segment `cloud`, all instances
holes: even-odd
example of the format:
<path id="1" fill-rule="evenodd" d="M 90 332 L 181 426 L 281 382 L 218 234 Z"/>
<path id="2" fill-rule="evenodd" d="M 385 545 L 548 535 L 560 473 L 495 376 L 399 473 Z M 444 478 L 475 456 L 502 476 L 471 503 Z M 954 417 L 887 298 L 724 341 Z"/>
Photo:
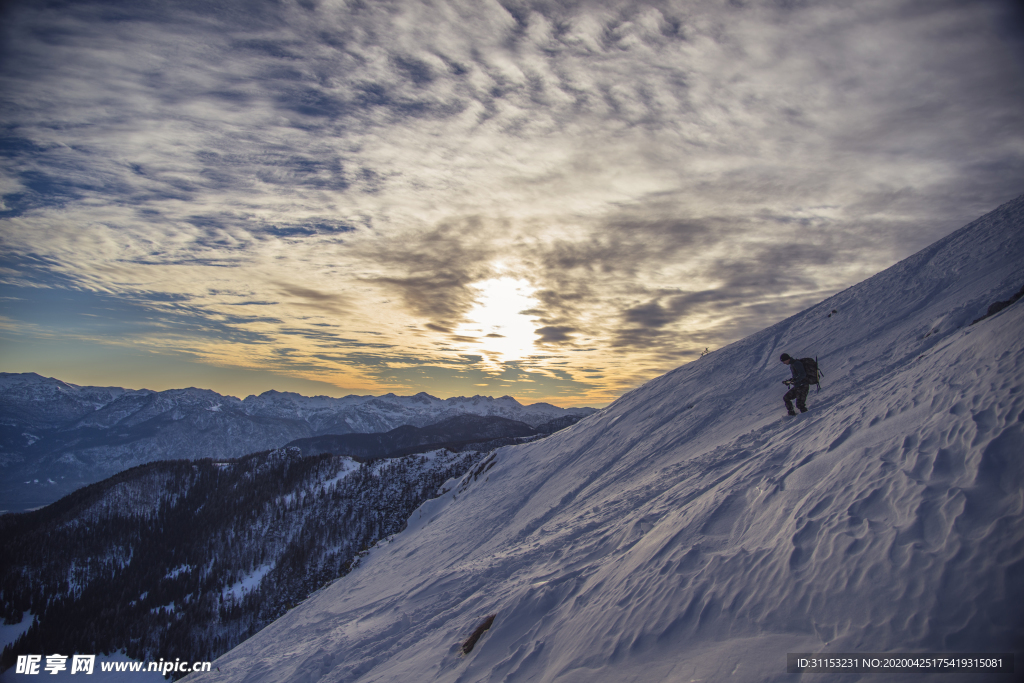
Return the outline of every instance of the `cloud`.
<path id="1" fill-rule="evenodd" d="M 568 326 L 546 326 L 537 329 L 536 333 L 540 338 L 539 342 L 544 344 L 566 342 L 572 339 L 571 333 L 575 331 L 575 328 Z"/>
<path id="2" fill-rule="evenodd" d="M 323 2 L 42 3 L 6 2 L 0 83 L 6 120 L 0 132 L 0 247 L 10 256 L 0 277 L 44 310 L 69 310 L 44 290 L 123 300 L 114 318 L 157 351 L 179 344 L 214 363 L 235 362 L 327 376 L 344 387 L 440 391 L 428 384 L 508 382 L 484 351 L 498 333 L 455 334 L 479 300 L 481 283 L 504 276 L 529 283 L 533 302 L 522 314 L 533 321 L 536 347 L 521 385 L 551 396 L 611 397 L 634 383 L 763 326 L 875 272 L 1018 194 L 1024 159 L 1024 54 L 1019 7 L 1005 0 L 952 3 L 881 0 L 859 2 L 539 0 L 359 3 Z M 432 373 L 394 372 L 389 357 L 444 368 Z M 466 354 L 481 358 L 473 372 L 453 369 Z M 97 326 L 71 315 L 84 332 Z"/>
<path id="3" fill-rule="evenodd" d="M 347 312 L 348 308 L 345 298 L 336 294 L 316 290 L 296 285 L 284 283 L 277 283 L 281 291 L 299 300 L 292 304 L 313 308 L 334 315 L 343 315 Z"/>
<path id="4" fill-rule="evenodd" d="M 425 231 L 406 235 L 404 239 L 384 245 L 374 242 L 361 246 L 363 258 L 379 267 L 385 273 L 369 278 L 372 282 L 397 292 L 410 313 L 430 320 L 429 329 L 447 331 L 457 325 L 474 302 L 477 293 L 470 287 L 493 274 L 492 261 L 497 258 L 499 247 L 488 226 L 475 218 L 461 220 L 446 222 Z"/>

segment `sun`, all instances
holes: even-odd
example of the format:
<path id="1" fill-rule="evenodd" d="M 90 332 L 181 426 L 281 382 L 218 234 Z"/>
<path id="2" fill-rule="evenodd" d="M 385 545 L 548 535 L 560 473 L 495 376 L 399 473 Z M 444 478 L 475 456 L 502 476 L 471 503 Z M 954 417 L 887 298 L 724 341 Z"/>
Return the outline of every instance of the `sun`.
<path id="1" fill-rule="evenodd" d="M 467 314 L 467 320 L 456 329 L 456 334 L 463 337 L 472 337 L 477 340 L 469 345 L 480 350 L 490 360 L 501 363 L 523 359 L 535 352 L 536 326 L 535 317 L 523 312 L 536 308 L 537 302 L 534 296 L 534 288 L 526 280 L 505 276 L 481 282 L 474 286 L 479 292 L 476 302 Z"/>

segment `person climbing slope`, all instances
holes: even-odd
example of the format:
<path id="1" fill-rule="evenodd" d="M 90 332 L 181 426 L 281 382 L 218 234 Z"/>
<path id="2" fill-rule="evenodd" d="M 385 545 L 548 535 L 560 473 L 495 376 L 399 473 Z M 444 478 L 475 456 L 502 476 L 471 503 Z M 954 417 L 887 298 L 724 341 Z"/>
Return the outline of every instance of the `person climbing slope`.
<path id="1" fill-rule="evenodd" d="M 800 360 L 792 358 L 789 354 L 783 353 L 780 357 L 780 361 L 789 366 L 792 374 L 792 379 L 784 382 L 791 387 L 783 397 L 789 416 L 797 415 L 792 402 L 795 398 L 796 406 L 801 412 L 807 412 L 806 399 L 810 386 L 810 378 Z"/>

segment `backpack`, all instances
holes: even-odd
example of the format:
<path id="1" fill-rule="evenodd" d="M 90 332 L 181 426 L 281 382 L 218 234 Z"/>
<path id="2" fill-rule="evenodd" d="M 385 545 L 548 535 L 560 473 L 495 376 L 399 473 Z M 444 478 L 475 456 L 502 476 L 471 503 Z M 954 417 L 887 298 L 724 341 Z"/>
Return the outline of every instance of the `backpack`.
<path id="1" fill-rule="evenodd" d="M 820 391 L 820 378 L 824 376 L 824 372 L 821 372 L 816 358 L 802 358 L 798 360 L 804 368 L 807 376 L 809 385 L 817 385 L 818 390 Z"/>

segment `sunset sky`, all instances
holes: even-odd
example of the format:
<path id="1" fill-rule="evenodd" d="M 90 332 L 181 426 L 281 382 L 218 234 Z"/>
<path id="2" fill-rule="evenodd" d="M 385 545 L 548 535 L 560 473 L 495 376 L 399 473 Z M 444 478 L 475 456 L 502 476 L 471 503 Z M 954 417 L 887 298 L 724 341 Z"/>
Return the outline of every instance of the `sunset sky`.
<path id="1" fill-rule="evenodd" d="M 660 2 L 594 0 L 13 0 L 0 9 L 0 372 L 37 372 L 75 383 L 161 389 L 197 386 L 240 397 L 272 389 L 324 394 L 512 395 L 523 402 L 602 406 L 641 382 L 767 326 L 867 277 L 1024 192 L 1024 18 L 1019 2 L 1004 0 L 667 0 Z"/>

